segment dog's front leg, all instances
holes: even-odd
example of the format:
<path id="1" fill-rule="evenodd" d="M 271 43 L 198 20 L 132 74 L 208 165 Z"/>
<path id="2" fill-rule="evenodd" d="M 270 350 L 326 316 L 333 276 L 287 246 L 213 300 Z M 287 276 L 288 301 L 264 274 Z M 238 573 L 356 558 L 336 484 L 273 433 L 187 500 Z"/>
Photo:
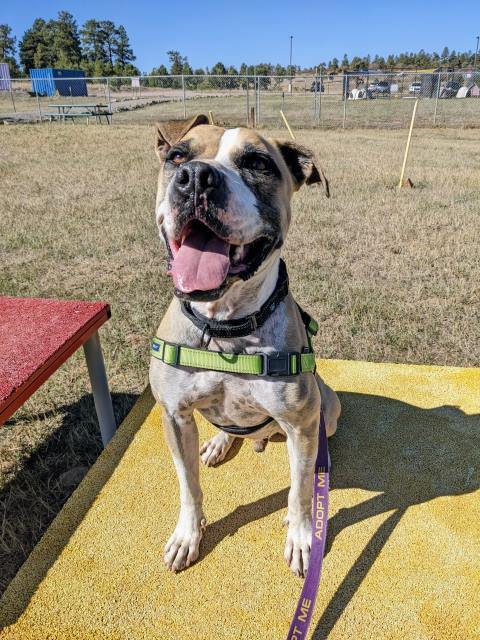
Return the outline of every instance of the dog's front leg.
<path id="1" fill-rule="evenodd" d="M 293 573 L 298 576 L 305 576 L 308 568 L 310 554 L 312 527 L 312 491 L 313 477 L 318 444 L 318 418 L 314 417 L 310 423 L 299 425 L 282 425 L 287 435 L 287 445 L 289 456 L 291 476 L 291 485 L 288 498 L 288 512 L 285 520 L 288 524 L 288 530 L 284 556 Z"/>
<path id="2" fill-rule="evenodd" d="M 203 497 L 199 481 L 199 440 L 197 427 L 192 414 L 187 417 L 172 415 L 163 409 L 163 422 L 166 439 L 171 452 L 179 481 L 180 495 L 180 511 L 177 525 L 165 547 L 164 554 L 164 561 L 167 567 L 174 572 L 186 568 L 198 558 L 200 542 L 206 523 L 202 508 Z"/>

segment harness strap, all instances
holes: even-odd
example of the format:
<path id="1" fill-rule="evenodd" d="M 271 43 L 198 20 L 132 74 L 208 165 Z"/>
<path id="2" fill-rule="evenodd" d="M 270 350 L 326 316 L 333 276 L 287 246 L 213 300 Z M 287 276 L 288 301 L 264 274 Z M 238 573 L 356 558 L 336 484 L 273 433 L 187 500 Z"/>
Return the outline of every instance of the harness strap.
<path id="1" fill-rule="evenodd" d="M 327 532 L 328 506 L 329 476 L 330 466 L 328 452 L 328 446 L 324 415 L 321 410 L 318 451 L 315 466 L 313 492 L 313 504 L 312 539 L 309 566 L 308 570 L 289 631 L 286 640 L 293 640 L 300 638 L 305 639 L 309 627 L 314 607 L 321 575 Z"/>
<path id="2" fill-rule="evenodd" d="M 312 337 L 318 332 L 318 323 L 307 313 L 297 305 L 306 329 L 308 347 L 301 352 L 283 352 L 246 354 L 228 353 L 190 347 L 167 341 L 157 337 L 151 339 L 151 355 L 169 365 L 211 370 L 230 373 L 275 377 L 279 377 L 297 375 L 301 373 L 314 373 L 316 369 L 315 356 L 312 344 Z"/>
<path id="3" fill-rule="evenodd" d="M 264 353 L 246 354 L 229 353 L 192 348 L 187 346 L 168 342 L 155 336 L 151 342 L 151 355 L 169 365 L 186 367 L 231 373 L 273 377 L 297 375 L 297 374 L 315 371 L 315 354 L 310 351 L 301 353 L 297 352 L 276 352 L 269 354 Z"/>
<path id="4" fill-rule="evenodd" d="M 239 435 L 243 436 L 250 435 L 258 431 L 273 421 L 273 417 L 269 417 L 261 423 L 257 425 L 249 427 L 241 427 L 234 425 L 228 425 L 226 426 L 217 424 L 212 422 L 211 424 L 217 428 L 223 431 L 232 435 L 239 436 Z"/>
<path id="5" fill-rule="evenodd" d="M 278 277 L 275 288 L 273 292 L 261 307 L 259 311 L 245 317 L 226 321 L 220 321 L 211 319 L 204 316 L 197 311 L 186 301 L 181 301 L 181 309 L 183 314 L 198 328 L 211 338 L 225 338 L 244 337 L 253 333 L 264 324 L 277 307 L 280 302 L 287 296 L 289 289 L 289 281 L 286 266 L 283 260 L 280 260 Z"/>

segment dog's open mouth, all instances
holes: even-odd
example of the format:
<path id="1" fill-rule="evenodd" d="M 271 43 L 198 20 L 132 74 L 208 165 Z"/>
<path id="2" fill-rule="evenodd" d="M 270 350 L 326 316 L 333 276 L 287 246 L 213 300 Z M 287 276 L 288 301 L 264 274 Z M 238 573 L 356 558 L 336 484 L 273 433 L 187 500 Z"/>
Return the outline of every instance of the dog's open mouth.
<path id="1" fill-rule="evenodd" d="M 238 275 L 243 278 L 249 277 L 258 267 L 266 255 L 271 244 L 270 240 L 265 237 L 261 237 L 247 244 L 236 245 L 219 236 L 203 223 L 197 220 L 188 223 L 184 228 L 178 240 L 168 240 L 172 258 L 169 272 L 172 276 L 176 288 L 183 293 L 189 294 L 196 291 L 209 292 L 221 289 L 228 277 Z"/>

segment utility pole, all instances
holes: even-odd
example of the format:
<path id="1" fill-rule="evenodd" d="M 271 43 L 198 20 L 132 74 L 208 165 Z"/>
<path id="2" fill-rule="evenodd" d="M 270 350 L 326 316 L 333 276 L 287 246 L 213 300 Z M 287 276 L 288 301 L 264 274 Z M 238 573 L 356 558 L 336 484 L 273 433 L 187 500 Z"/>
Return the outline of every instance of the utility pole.
<path id="1" fill-rule="evenodd" d="M 476 71 L 477 55 L 478 53 L 480 36 L 477 35 L 476 38 L 476 49 L 475 53 L 473 70 L 474 72 Z"/>
<path id="2" fill-rule="evenodd" d="M 292 79 L 293 74 L 292 69 L 292 57 L 293 39 L 293 35 L 291 35 L 290 38 L 290 55 L 289 60 L 290 60 L 289 64 L 290 78 L 289 91 L 291 95 L 292 92 Z"/>

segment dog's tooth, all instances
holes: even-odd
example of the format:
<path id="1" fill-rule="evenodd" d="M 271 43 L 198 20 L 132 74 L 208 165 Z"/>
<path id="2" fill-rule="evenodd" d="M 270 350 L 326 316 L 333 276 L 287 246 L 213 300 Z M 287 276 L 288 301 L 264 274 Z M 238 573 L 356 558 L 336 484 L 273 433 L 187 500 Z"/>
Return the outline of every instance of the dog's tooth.
<path id="1" fill-rule="evenodd" d="M 238 262 L 243 258 L 244 252 L 244 245 L 238 245 L 235 250 L 233 258 L 234 262 Z"/>

